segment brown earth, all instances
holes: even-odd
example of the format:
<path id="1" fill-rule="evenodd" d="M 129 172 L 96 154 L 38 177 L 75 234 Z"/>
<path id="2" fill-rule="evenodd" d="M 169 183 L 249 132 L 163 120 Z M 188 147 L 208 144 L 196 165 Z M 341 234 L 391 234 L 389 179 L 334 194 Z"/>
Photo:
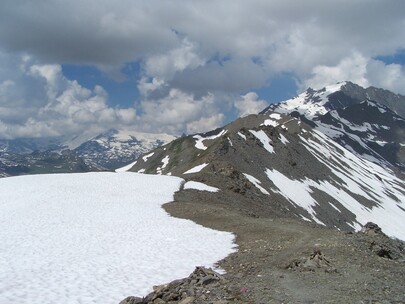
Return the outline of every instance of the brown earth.
<path id="1" fill-rule="evenodd" d="M 210 200 L 208 196 L 194 190 L 187 190 L 176 193 L 175 202 L 164 205 L 165 210 L 176 217 L 189 219 L 206 227 L 235 233 L 238 250 L 217 264 L 226 271 L 223 282 L 206 286 L 202 295 L 187 298 L 190 303 L 359 303 L 405 303 L 405 264 L 403 243 L 389 239 L 383 235 L 342 232 L 292 218 L 262 217 L 256 213 L 252 215 L 238 207 L 238 202 L 221 204 L 221 194 L 215 193 L 215 199 Z M 387 248 L 388 255 L 381 254 L 381 248 Z"/>

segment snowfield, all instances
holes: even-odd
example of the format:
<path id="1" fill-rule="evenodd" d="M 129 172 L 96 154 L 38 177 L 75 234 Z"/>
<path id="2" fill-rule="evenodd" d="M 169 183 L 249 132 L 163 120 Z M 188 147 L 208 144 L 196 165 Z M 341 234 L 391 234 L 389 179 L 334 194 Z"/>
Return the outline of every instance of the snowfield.
<path id="1" fill-rule="evenodd" d="M 27 303 L 31 304 L 62 303 L 118 303 L 129 295 L 145 295 L 152 290 L 152 286 L 190 275 L 196 265 L 213 266 L 217 261 L 235 251 L 234 234 L 207 229 L 190 221 L 170 217 L 160 206 L 172 200 L 174 192 L 179 189 L 182 179 L 168 176 L 155 176 L 132 173 L 106 173 L 40 175 L 6 178 L 0 179 L 0 303 Z"/>

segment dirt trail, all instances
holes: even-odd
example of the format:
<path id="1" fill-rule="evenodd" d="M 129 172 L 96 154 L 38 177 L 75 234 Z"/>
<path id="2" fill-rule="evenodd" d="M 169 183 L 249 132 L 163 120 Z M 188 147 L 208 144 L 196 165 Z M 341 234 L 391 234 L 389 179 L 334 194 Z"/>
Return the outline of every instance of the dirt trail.
<path id="1" fill-rule="evenodd" d="M 405 303 L 405 293 L 403 282 L 405 282 L 405 263 L 379 257 L 367 249 L 367 241 L 357 234 L 349 234 L 293 219 L 252 217 L 231 206 L 218 204 L 212 201 L 201 201 L 197 191 L 182 191 L 176 197 L 176 202 L 167 204 L 164 207 L 171 215 L 192 220 L 197 223 L 211 228 L 235 233 L 239 251 L 219 262 L 219 266 L 226 270 L 227 288 L 230 298 L 222 303 Z M 319 248 L 330 263 L 327 267 L 302 267 L 304 261 L 309 259 L 315 247 Z M 208 300 L 192 303 L 212 303 Z M 286 267 L 291 264 L 300 266 Z"/>

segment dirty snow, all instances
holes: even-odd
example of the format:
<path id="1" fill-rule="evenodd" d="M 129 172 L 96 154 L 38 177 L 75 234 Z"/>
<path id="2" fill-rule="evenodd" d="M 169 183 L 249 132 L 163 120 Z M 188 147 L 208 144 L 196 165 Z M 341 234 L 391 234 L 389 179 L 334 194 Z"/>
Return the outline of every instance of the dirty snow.
<path id="1" fill-rule="evenodd" d="M 174 177 L 144 175 L 133 173 L 101 173 L 40 175 L 6 178 L 0 179 L 0 245 L 0 302 L 40 304 L 49 303 L 107 303 L 118 303 L 129 295 L 143 296 L 152 291 L 152 286 L 186 276 L 198 265 L 210 266 L 234 251 L 232 234 L 204 228 L 190 221 L 170 217 L 160 206 L 172 200 L 174 192 L 179 189 L 182 179 Z"/>

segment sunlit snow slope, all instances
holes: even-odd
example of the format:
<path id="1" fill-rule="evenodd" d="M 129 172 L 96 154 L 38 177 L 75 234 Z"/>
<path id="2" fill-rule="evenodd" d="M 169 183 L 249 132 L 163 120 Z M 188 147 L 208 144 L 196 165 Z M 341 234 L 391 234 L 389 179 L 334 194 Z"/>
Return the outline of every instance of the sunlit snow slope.
<path id="1" fill-rule="evenodd" d="M 172 201 L 174 192 L 179 189 L 182 179 L 175 177 L 142 175 L 133 173 L 89 173 L 77 174 L 42 175 L 5 178 L 0 180 L 0 303 L 28 303 L 32 304 L 59 303 L 117 303 L 128 295 L 144 295 L 151 291 L 152 286 L 186 276 L 198 265 L 211 265 L 233 251 L 233 234 L 202 228 L 190 221 L 172 218 L 161 208 L 161 204 Z"/>

